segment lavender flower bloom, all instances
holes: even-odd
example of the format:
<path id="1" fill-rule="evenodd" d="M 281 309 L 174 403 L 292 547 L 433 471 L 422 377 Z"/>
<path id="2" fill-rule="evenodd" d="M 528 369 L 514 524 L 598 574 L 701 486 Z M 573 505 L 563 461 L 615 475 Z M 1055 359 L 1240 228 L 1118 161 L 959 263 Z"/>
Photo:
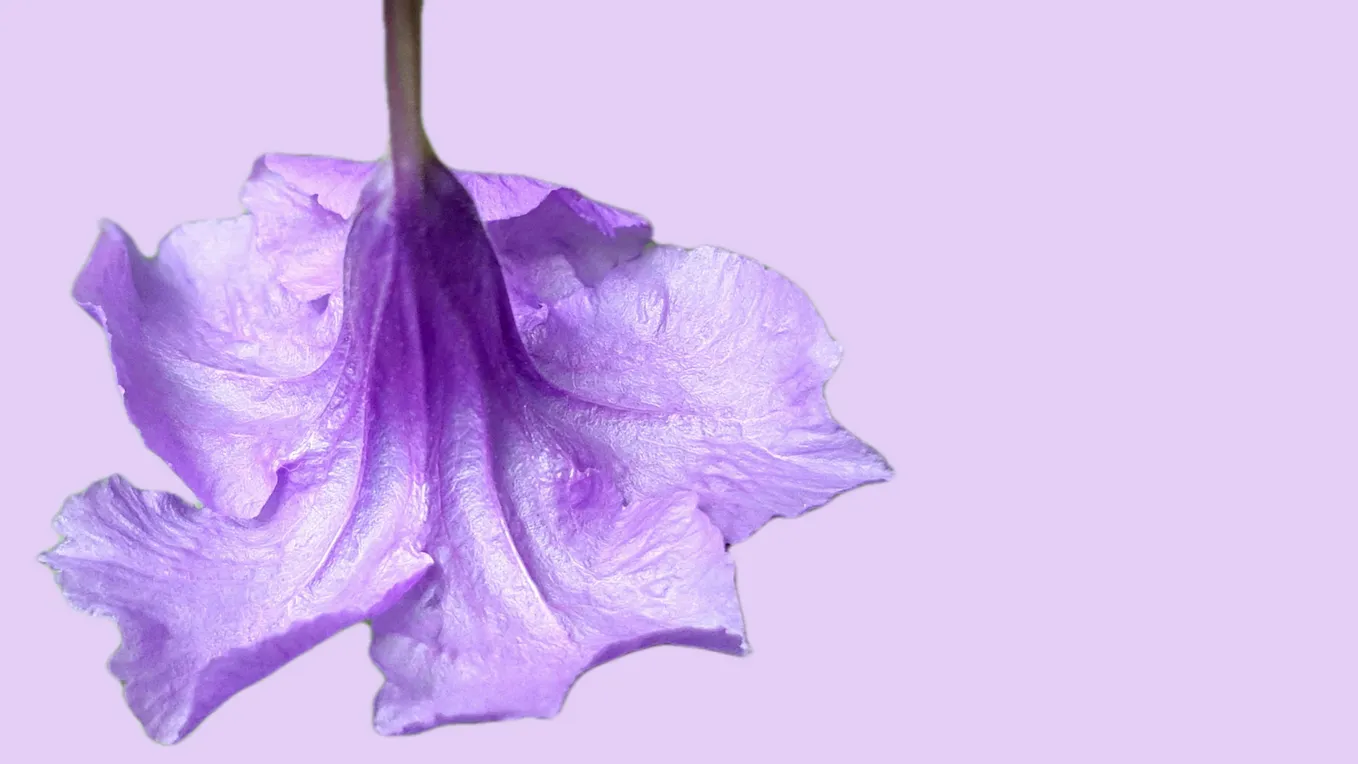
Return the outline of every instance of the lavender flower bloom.
<path id="1" fill-rule="evenodd" d="M 778 274 L 729 251 L 658 246 L 645 219 L 532 178 L 452 172 L 435 159 L 418 124 L 418 4 L 388 1 L 389 83 L 392 96 L 393 159 L 376 164 L 278 154 L 261 157 L 243 190 L 244 216 L 181 226 L 147 259 L 117 226 L 106 224 L 75 286 L 75 299 L 104 326 L 130 419 L 205 505 L 134 487 L 116 475 L 69 499 L 55 522 L 65 540 L 43 557 L 75 606 L 116 618 L 124 640 L 109 664 L 148 735 L 176 742 L 226 699 L 340 629 L 371 619 L 373 657 L 387 679 L 376 700 L 376 727 L 385 734 L 408 733 L 451 722 L 554 715 L 576 676 L 596 664 L 649 645 L 674 642 L 738 654 L 746 648 L 727 545 L 744 539 L 774 516 L 795 516 L 854 486 L 889 477 L 883 458 L 834 422 L 822 394 L 839 352 L 804 292 Z"/>

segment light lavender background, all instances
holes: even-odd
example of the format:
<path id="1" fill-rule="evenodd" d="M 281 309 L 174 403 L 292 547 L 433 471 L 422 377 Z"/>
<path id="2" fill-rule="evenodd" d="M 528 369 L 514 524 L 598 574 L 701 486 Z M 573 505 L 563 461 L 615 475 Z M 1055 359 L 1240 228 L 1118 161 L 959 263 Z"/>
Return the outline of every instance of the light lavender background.
<path id="1" fill-rule="evenodd" d="M 380 678 L 366 657 L 367 627 L 352 628 L 234 698 L 176 749 L 145 739 L 103 664 L 118 641 L 112 624 L 71 611 L 34 555 L 57 540 L 48 524 L 64 496 L 113 471 L 147 487 L 181 487 L 126 423 L 98 328 L 67 297 L 102 216 L 122 222 L 146 249 L 178 221 L 237 213 L 236 191 L 257 153 L 287 150 L 371 159 L 385 148 L 378 2 L 173 2 L 4 2 L 0 17 L 5 255 L 3 331 L 3 682 L 0 744 L 8 761 L 195 762 L 315 761 L 788 762 L 1350 762 L 1358 760 L 1354 555 L 1358 426 L 1354 291 L 1358 208 L 1355 16 L 1351 2 L 612 2 L 428 2 L 426 100 L 434 145 L 456 167 L 535 174 L 651 216 L 663 241 L 720 244 L 759 258 L 808 288 L 847 353 L 828 395 L 841 420 L 885 453 L 900 473 L 893 483 L 861 489 L 798 521 L 777 521 L 735 551 L 754 654 L 744 660 L 679 648 L 651 649 L 587 674 L 557 719 L 443 728 L 412 738 L 382 739 L 369 730 L 369 705 Z"/>

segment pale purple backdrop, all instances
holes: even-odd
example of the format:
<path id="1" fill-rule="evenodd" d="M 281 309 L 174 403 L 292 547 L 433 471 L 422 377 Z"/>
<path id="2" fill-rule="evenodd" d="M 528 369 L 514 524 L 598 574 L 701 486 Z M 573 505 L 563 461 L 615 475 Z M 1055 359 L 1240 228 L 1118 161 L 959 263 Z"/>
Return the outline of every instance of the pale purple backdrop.
<path id="1" fill-rule="evenodd" d="M 283 150 L 373 159 L 385 146 L 378 1 L 127 2 L 4 3 L 0 21 L 6 278 L 3 300 L 3 632 L 0 759 L 28 762 L 880 762 L 1358 762 L 1358 637 L 1354 620 L 1358 493 L 1358 280 L 1358 50 L 1353 2 L 754 2 L 747 0 L 512 2 L 429 0 L 426 15 L 426 105 L 434 145 L 455 167 L 534 174 L 650 216 L 663 242 L 722 245 L 764 260 L 808 289 L 847 353 L 828 395 L 839 418 L 889 457 L 899 474 L 796 521 L 777 521 L 734 551 L 753 653 L 745 660 L 678 647 L 648 650 L 586 674 L 558 719 L 441 728 L 412 738 L 378 738 L 368 723 L 379 675 L 366 656 L 368 628 L 353 627 L 231 700 L 177 748 L 165 750 L 144 737 L 104 665 L 117 640 L 113 624 L 72 611 L 34 555 L 57 540 L 48 523 L 65 496 L 114 471 L 146 487 L 181 488 L 126 422 L 99 330 L 67 297 L 102 216 L 119 221 L 148 249 L 178 221 L 237 213 L 236 191 L 258 153 Z"/>

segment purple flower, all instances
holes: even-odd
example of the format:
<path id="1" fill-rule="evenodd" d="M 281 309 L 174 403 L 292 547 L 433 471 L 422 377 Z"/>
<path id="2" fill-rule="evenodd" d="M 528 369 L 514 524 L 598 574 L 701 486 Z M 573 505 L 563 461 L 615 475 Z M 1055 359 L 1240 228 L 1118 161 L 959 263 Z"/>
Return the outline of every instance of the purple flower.
<path id="1" fill-rule="evenodd" d="M 74 605 L 116 618 L 124 640 L 109 664 L 147 733 L 163 743 L 178 740 L 228 697 L 340 629 L 371 619 L 373 658 L 386 677 L 374 711 L 379 732 L 404 734 L 444 723 L 555 714 L 576 676 L 596 664 L 649 645 L 675 642 L 738 654 L 746 648 L 727 544 L 742 540 L 774 516 L 795 516 L 854 486 L 889 477 L 883 458 L 835 423 L 822 396 L 839 351 L 803 291 L 752 260 L 714 248 L 689 250 L 654 244 L 646 220 L 532 178 L 450 172 L 426 148 L 410 81 L 418 21 L 392 19 L 393 160 L 375 164 L 272 154 L 259 159 L 242 193 L 246 215 L 180 226 L 146 259 L 118 227 L 106 223 L 74 290 L 77 301 L 104 326 L 129 415 L 150 448 L 168 462 L 202 501 L 203 507 L 111 477 L 70 498 L 55 522 L 65 540 L 43 556 Z"/>

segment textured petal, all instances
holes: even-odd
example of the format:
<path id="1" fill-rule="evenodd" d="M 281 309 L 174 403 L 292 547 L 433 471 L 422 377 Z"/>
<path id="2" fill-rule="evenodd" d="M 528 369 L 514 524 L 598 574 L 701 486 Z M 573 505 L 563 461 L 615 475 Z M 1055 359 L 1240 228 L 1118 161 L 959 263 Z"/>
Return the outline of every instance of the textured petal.
<path id="1" fill-rule="evenodd" d="M 501 263 L 517 321 L 524 326 L 532 326 L 545 316 L 548 306 L 584 288 L 598 284 L 611 270 L 640 256 L 649 244 L 652 231 L 648 222 L 638 216 L 590 201 L 570 189 L 554 189 L 522 214 L 488 223 L 487 229 Z M 486 182 L 482 181 L 472 187 L 485 188 Z"/>
<path id="2" fill-rule="evenodd" d="M 793 516 L 821 505 L 840 492 L 891 476 L 886 460 L 834 421 L 822 392 L 841 354 L 807 295 L 788 279 L 748 258 L 711 247 L 690 250 L 650 244 L 651 228 L 645 218 L 586 199 L 573 190 L 552 186 L 547 194 L 517 178 L 458 174 L 481 208 L 522 212 L 488 220 L 487 229 L 501 263 L 519 331 L 537 370 L 570 397 L 596 406 L 561 405 L 557 411 L 578 433 L 610 449 L 620 488 L 628 500 L 668 491 L 691 490 L 731 543 L 744 539 L 774 516 Z M 492 186 L 502 193 L 497 202 L 486 202 Z"/>
<path id="3" fill-rule="evenodd" d="M 330 635 L 381 610 L 410 587 L 426 568 L 429 560 L 409 540 L 419 528 L 384 522 L 375 506 L 349 513 L 333 486 L 304 484 L 286 490 L 276 516 L 254 525 L 192 507 L 174 495 L 137 490 L 120 477 L 112 477 L 69 499 L 55 523 L 66 539 L 42 559 L 58 572 L 58 581 L 73 605 L 116 619 L 123 641 L 108 665 L 124 686 L 126 700 L 151 737 L 166 744 L 180 739 L 226 699 Z"/>
<path id="4" fill-rule="evenodd" d="M 247 518 L 258 512 L 275 488 L 278 474 L 319 445 L 312 433 L 341 372 L 332 355 L 339 330 L 345 245 L 361 190 L 373 175 L 376 164 L 318 157 L 272 154 L 260 158 L 241 195 L 249 213 L 234 219 L 193 223 L 179 227 L 162 242 L 155 258 L 142 257 L 122 229 L 107 223 L 75 287 L 75 299 L 105 327 L 128 412 L 149 447 L 169 463 L 195 494 L 212 510 Z M 641 217 L 588 201 L 572 191 L 522 176 L 460 173 L 483 220 L 496 221 L 529 213 L 551 197 L 548 209 L 564 209 L 572 222 L 587 221 L 592 230 L 629 230 L 624 246 L 638 253 L 650 230 Z M 624 257 L 601 246 L 576 260 L 596 272 Z"/>
<path id="5" fill-rule="evenodd" d="M 164 494 L 140 493 L 116 478 L 70 500 L 57 521 L 65 540 L 43 559 L 59 572 L 59 582 L 76 605 L 117 618 L 125 640 L 111 667 L 127 686 L 127 701 L 153 737 L 168 743 L 185 734 L 226 698 L 338 629 L 368 618 L 406 590 L 432 562 L 421 549 L 429 507 L 430 438 L 417 312 L 393 287 L 399 267 L 389 243 L 347 248 L 343 322 L 320 373 L 285 378 L 263 374 L 163 379 L 167 408 L 187 400 L 198 406 L 190 414 L 249 429 L 257 438 L 267 424 L 228 385 L 272 383 L 270 393 L 314 402 L 304 426 L 296 429 L 303 446 L 279 473 L 258 512 L 247 518 L 197 509 Z M 126 256 L 92 261 L 122 265 L 128 291 L 107 290 L 98 314 L 144 343 L 154 371 L 179 369 L 180 354 L 196 350 L 186 341 L 172 352 L 164 347 L 178 336 L 168 318 L 194 315 L 202 305 L 147 299 L 139 277 L 173 266 L 175 260 L 141 260 Z M 199 421 L 166 419 L 155 422 L 175 436 L 196 425 L 199 438 L 208 432 Z M 143 367 L 118 358 L 120 372 L 143 373 Z M 247 464 L 222 462 L 226 474 Z M 154 399 L 143 410 L 157 413 Z M 122 344 L 114 333 L 115 355 Z"/>
<path id="6" fill-rule="evenodd" d="M 303 155 L 268 154 L 260 158 L 259 163 L 282 178 L 290 186 L 305 195 L 314 196 L 320 205 L 346 219 L 351 217 L 357 208 L 362 191 L 378 165 L 373 162 L 363 162 L 326 157 Z"/>
<path id="7" fill-rule="evenodd" d="M 745 257 L 710 247 L 691 250 L 651 245 L 633 247 L 627 236 L 597 228 L 544 204 L 529 214 L 491 227 L 512 278 L 518 279 L 516 314 L 523 339 L 538 371 L 558 388 L 594 407 L 562 406 L 573 429 L 611 451 L 613 461 L 625 467 L 617 479 L 626 499 L 683 489 L 692 490 L 730 543 L 742 540 L 774 516 L 792 516 L 822 504 L 836 494 L 862 484 L 886 479 L 891 473 L 882 457 L 838 425 L 829 411 L 822 392 L 841 354 L 806 294 L 784 277 Z M 525 295 L 537 295 L 537 303 L 524 305 Z"/>
<path id="8" fill-rule="evenodd" d="M 437 173 L 428 182 L 435 189 L 414 214 L 420 223 L 394 214 L 387 228 L 355 229 L 355 241 L 400 241 L 398 289 L 421 316 L 419 342 L 425 350 L 430 429 L 436 443 L 430 536 L 425 543 L 436 564 L 428 578 L 391 610 L 374 619 L 373 657 L 388 679 L 377 699 L 376 725 L 384 733 L 414 732 L 440 723 L 556 713 L 574 679 L 588 667 L 638 647 L 670 641 L 738 653 L 744 645 L 732 565 L 719 532 L 697 508 L 694 494 L 676 490 L 625 503 L 612 482 L 613 467 L 558 419 L 562 394 L 539 377 L 522 350 L 493 247 L 472 211 L 471 199 L 451 174 Z"/>
<path id="9" fill-rule="evenodd" d="M 317 446 L 313 433 L 341 376 L 342 353 L 333 353 L 340 330 L 341 299 L 328 300 L 340 280 L 312 276 L 309 261 L 342 258 L 348 222 L 290 187 L 260 163 L 242 193 L 253 212 L 235 219 L 187 224 L 165 237 L 155 258 L 142 257 L 123 231 L 107 223 L 75 287 L 75 299 L 104 326 L 130 418 L 152 450 L 165 459 L 202 501 L 215 510 L 247 518 L 259 512 L 277 485 L 277 475 Z M 292 292 L 288 274 L 302 288 Z"/>

